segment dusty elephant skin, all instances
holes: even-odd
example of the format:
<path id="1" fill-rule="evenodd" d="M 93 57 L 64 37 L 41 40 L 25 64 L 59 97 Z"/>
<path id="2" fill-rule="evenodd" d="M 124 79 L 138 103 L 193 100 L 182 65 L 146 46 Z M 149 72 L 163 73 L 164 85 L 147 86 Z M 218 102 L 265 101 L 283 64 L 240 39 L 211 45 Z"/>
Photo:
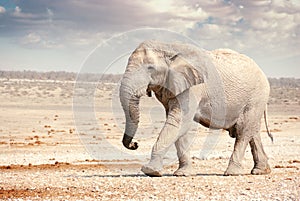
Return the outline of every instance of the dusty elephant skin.
<path id="1" fill-rule="evenodd" d="M 242 174 L 241 160 L 243 159 L 247 145 L 250 144 L 254 162 L 254 166 L 251 173 L 256 175 L 267 174 L 271 171 L 261 140 L 260 133 L 261 119 L 266 109 L 270 89 L 268 81 L 264 74 L 253 60 L 244 55 L 228 49 L 219 49 L 212 51 L 203 50 L 191 45 L 178 43 L 171 44 L 154 41 L 145 41 L 137 47 L 130 57 L 125 73 L 122 79 L 120 90 L 120 98 L 126 119 L 126 124 L 123 141 L 125 147 L 133 150 L 138 148 L 137 142 L 131 142 L 138 128 L 139 118 L 139 101 L 141 96 L 150 95 L 149 91 L 153 91 L 156 97 L 164 106 L 166 113 L 166 121 L 153 147 L 150 162 L 142 167 L 142 171 L 149 176 L 161 176 L 164 156 L 172 144 L 176 146 L 179 163 L 179 168 L 174 172 L 174 176 L 190 176 L 191 162 L 189 154 L 189 148 L 192 142 L 193 134 L 187 134 L 193 120 L 207 127 L 227 130 L 230 136 L 235 138 L 234 149 L 224 175 L 238 175 Z"/>

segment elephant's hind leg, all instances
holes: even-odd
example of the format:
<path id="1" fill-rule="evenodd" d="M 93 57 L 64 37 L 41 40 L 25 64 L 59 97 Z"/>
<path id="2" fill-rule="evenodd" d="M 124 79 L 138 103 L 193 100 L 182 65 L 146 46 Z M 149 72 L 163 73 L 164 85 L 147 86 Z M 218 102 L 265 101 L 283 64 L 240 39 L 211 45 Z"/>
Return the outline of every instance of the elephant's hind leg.
<path id="1" fill-rule="evenodd" d="M 261 142 L 260 133 L 257 133 L 250 141 L 251 150 L 253 157 L 254 163 L 254 167 L 251 172 L 251 174 L 258 175 L 267 174 L 271 172 L 270 166 L 269 166 L 268 162 L 268 158 L 263 148 L 263 146 Z"/>
<path id="2" fill-rule="evenodd" d="M 245 151 L 247 146 L 249 142 L 249 139 L 243 135 L 239 134 L 236 137 L 234 148 L 234 150 L 231 156 L 227 169 L 224 174 L 225 176 L 234 175 L 240 175 L 244 174 L 243 172 L 243 168 L 241 163 L 244 156 Z"/>
<path id="3" fill-rule="evenodd" d="M 241 163 L 244 157 L 245 151 L 248 144 L 253 137 L 254 136 L 259 132 L 260 128 L 260 119 L 256 109 L 249 109 L 247 108 L 241 115 L 238 120 L 235 126 L 234 127 L 234 132 L 229 135 L 234 135 L 235 139 L 236 138 L 233 152 L 230 159 L 228 167 L 224 174 L 225 175 L 239 175 L 244 174 L 243 169 Z"/>

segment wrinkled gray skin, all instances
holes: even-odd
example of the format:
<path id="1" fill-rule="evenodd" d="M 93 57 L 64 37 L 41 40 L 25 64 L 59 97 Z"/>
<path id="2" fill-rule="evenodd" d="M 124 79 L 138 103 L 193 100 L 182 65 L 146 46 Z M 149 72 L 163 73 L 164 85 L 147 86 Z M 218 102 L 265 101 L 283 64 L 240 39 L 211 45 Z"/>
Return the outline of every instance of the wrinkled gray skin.
<path id="1" fill-rule="evenodd" d="M 228 49 L 222 49 L 211 51 L 202 50 L 191 45 L 178 43 L 171 44 L 154 41 L 145 41 L 137 47 L 130 57 L 120 88 L 120 99 L 126 118 L 126 126 L 123 139 L 123 144 L 126 148 L 134 150 L 138 148 L 138 144 L 132 140 L 137 130 L 139 121 L 139 98 L 144 95 L 151 95 L 151 91 L 155 93 L 156 98 L 162 103 L 166 111 L 166 121 L 153 147 L 150 162 L 142 167 L 142 171 L 149 176 L 161 176 L 164 156 L 172 144 L 175 144 L 179 161 L 179 168 L 174 172 L 174 176 L 189 176 L 191 169 L 191 160 L 189 154 L 189 149 L 194 136 L 188 130 L 193 120 L 205 126 L 229 131 L 229 135 L 235 139 L 234 149 L 230 159 L 228 167 L 223 175 L 242 175 L 242 168 L 241 164 L 247 145 L 250 144 L 254 162 L 254 167 L 250 173 L 255 174 L 266 174 L 271 172 L 261 141 L 260 134 L 261 118 L 265 110 L 269 95 L 269 84 L 265 76 L 253 60 L 243 55 Z M 208 84 L 214 83 L 215 78 L 221 79 L 210 89 L 217 87 L 223 91 L 223 99 L 219 102 L 224 110 L 219 112 L 217 107 L 212 107 L 218 102 L 215 97 L 220 97 L 220 90 L 209 90 Z M 210 68 L 215 68 L 216 77 L 209 73 Z M 212 114 L 225 114 L 220 117 L 212 117 Z"/>

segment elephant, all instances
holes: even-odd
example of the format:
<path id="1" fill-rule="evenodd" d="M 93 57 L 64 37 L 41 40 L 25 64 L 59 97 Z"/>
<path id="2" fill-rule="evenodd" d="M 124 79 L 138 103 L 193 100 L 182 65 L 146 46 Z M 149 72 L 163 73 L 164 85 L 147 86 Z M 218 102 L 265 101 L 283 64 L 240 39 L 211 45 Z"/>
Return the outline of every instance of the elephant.
<path id="1" fill-rule="evenodd" d="M 178 169 L 174 172 L 174 176 L 187 176 L 191 175 L 192 165 L 190 154 L 190 146 L 193 140 L 193 134 L 188 132 L 192 122 L 194 121 L 206 127 L 227 130 L 230 136 L 235 138 L 234 148 L 224 175 L 240 175 L 244 173 L 241 163 L 244 156 L 246 147 L 250 144 L 254 165 L 251 174 L 256 175 L 267 174 L 271 172 L 267 156 L 263 148 L 260 135 L 261 119 L 264 115 L 266 121 L 266 109 L 270 91 L 269 83 L 264 73 L 252 59 L 244 55 L 229 49 L 218 49 L 210 51 L 199 48 L 194 45 L 180 42 L 169 43 L 152 40 L 148 40 L 143 42 L 133 51 L 128 60 L 125 72 L 121 80 L 119 92 L 120 100 L 126 119 L 125 129 L 122 141 L 123 145 L 130 150 L 138 149 L 138 143 L 133 141 L 139 122 L 139 101 L 142 96 L 154 94 L 160 103 L 164 106 L 166 113 L 166 120 L 152 149 L 151 158 L 148 164 L 143 165 L 141 171 L 146 175 L 155 177 L 162 176 L 163 158 L 171 146 L 175 143 L 179 164 Z M 272 137 L 268 130 L 268 136 Z"/>

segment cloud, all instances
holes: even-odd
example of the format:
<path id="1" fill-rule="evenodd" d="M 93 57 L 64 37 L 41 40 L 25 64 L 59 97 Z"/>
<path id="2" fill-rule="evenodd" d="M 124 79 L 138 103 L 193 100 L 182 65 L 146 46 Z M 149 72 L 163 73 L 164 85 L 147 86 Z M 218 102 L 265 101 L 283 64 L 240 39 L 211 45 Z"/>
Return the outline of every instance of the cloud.
<path id="1" fill-rule="evenodd" d="M 29 44 L 36 44 L 40 42 L 41 40 L 41 38 L 38 34 L 34 33 L 30 33 L 24 37 L 22 41 L 22 44 L 26 45 Z"/>
<path id="2" fill-rule="evenodd" d="M 92 0 L 88 1 L 60 0 L 27 0 L 25 1 L 16 1 L 9 7 L 0 7 L 0 37 L 6 37 L 18 42 L 21 47 L 56 49 L 70 49 L 77 51 L 92 49 L 99 43 L 116 34 L 139 28 L 150 27 L 169 29 L 186 35 L 192 38 L 205 48 L 210 49 L 225 47 L 231 48 L 253 56 L 278 58 L 288 57 L 292 54 L 299 55 L 300 43 L 300 4 L 298 0 L 258 0 L 254 1 L 226 0 L 203 1 L 193 0 L 170 0 L 162 1 L 156 0 L 140 1 L 136 0 L 130 1 L 113 0 L 107 1 Z"/>
<path id="3" fill-rule="evenodd" d="M 6 9 L 4 7 L 0 6 L 0 14 L 2 14 L 6 12 Z"/>
<path id="4" fill-rule="evenodd" d="M 255 37 L 255 40 L 259 42 L 265 46 L 261 48 L 265 53 L 265 49 L 266 50 L 274 52 L 279 55 L 281 54 L 285 55 L 298 50 L 300 49 L 299 42 L 298 37 L 299 39 L 299 27 L 300 7 L 294 7 L 293 10 L 297 10 L 296 14 L 293 12 L 291 12 L 291 4 L 288 4 L 283 1 L 279 3 L 278 1 L 274 1 L 270 2 L 266 1 L 265 2 L 262 7 L 255 4 L 251 4 L 249 0 L 247 5 L 245 1 L 243 12 L 243 16 L 249 27 L 245 33 L 245 38 L 251 38 Z M 259 9 L 262 12 L 254 12 Z"/>
<path id="5" fill-rule="evenodd" d="M 48 18 L 49 23 L 52 23 L 53 18 L 54 14 L 52 10 L 48 8 L 45 10 L 47 10 Z"/>
<path id="6" fill-rule="evenodd" d="M 187 6 L 182 7 L 171 1 L 163 8 L 159 6 L 158 1 L 150 1 L 146 3 L 135 1 L 130 2 L 114 0 L 104 2 L 100 1 L 92 0 L 88 3 L 81 1 L 74 1 L 68 0 L 64 1 L 52 0 L 45 0 L 44 4 L 39 1 L 29 0 L 25 2 L 20 1 L 10 16 L 6 16 L 6 20 L 2 24 L 6 24 L 6 32 L 13 33 L 19 37 L 24 37 L 33 30 L 37 32 L 48 32 L 46 37 L 62 43 L 70 43 L 68 45 L 72 46 L 77 44 L 90 46 L 91 44 L 95 44 L 95 39 L 100 42 L 99 36 L 105 36 L 109 37 L 116 33 L 126 31 L 137 28 L 148 27 L 156 27 L 167 28 L 182 32 L 186 29 L 193 26 L 193 21 L 207 18 L 206 13 L 200 8 L 194 12 Z"/>
<path id="7" fill-rule="evenodd" d="M 49 49 L 56 48 L 54 49 L 61 48 L 64 46 L 62 44 L 50 39 L 35 32 L 32 32 L 21 38 L 20 41 L 19 41 L 22 46 L 28 48 L 44 48 Z"/>
<path id="8" fill-rule="evenodd" d="M 90 46 L 95 43 L 95 40 L 100 41 L 114 34 L 137 28 L 148 27 L 156 27 L 169 29 L 186 34 L 198 40 L 208 48 L 214 48 L 218 46 L 228 46 L 243 51 L 254 48 L 262 42 L 265 48 L 272 48 L 288 46 L 292 43 L 297 44 L 297 39 L 299 36 L 300 4 L 295 0 L 291 1 L 271 0 L 246 1 L 234 0 L 218 0 L 206 2 L 201 2 L 194 0 L 179 0 L 181 1 L 167 0 L 162 2 L 157 0 L 151 0 L 146 2 L 134 1 L 129 2 L 116 0 L 106 1 L 102 1 L 92 0 L 88 2 L 67 0 L 63 1 L 55 0 L 46 0 L 42 2 L 34 0 L 29 0 L 25 2 L 20 1 L 13 11 L 3 19 L 0 19 L 0 23 L 6 26 L 5 32 L 13 33 L 20 37 L 25 37 L 34 30 L 49 41 L 54 41 L 68 45 Z"/>
<path id="9" fill-rule="evenodd" d="M 272 1 L 268 0 L 248 1 L 233 0 L 223 1 L 220 0 L 207 3 L 192 1 L 182 1 L 182 5 L 189 5 L 195 9 L 196 7 L 200 7 L 206 12 L 209 17 L 207 19 L 194 22 L 193 28 L 188 29 L 186 33 L 197 40 L 207 48 L 227 47 L 255 55 L 266 54 L 275 55 L 279 57 L 295 52 L 299 53 L 300 46 L 299 42 L 300 18 L 299 2 L 296 6 L 295 1 L 284 1 L 278 0 Z"/>
<path id="10" fill-rule="evenodd" d="M 31 18 L 38 17 L 30 13 L 26 13 L 22 12 L 21 8 L 18 6 L 16 6 L 13 13 L 12 12 L 12 16 L 19 18 Z"/>

